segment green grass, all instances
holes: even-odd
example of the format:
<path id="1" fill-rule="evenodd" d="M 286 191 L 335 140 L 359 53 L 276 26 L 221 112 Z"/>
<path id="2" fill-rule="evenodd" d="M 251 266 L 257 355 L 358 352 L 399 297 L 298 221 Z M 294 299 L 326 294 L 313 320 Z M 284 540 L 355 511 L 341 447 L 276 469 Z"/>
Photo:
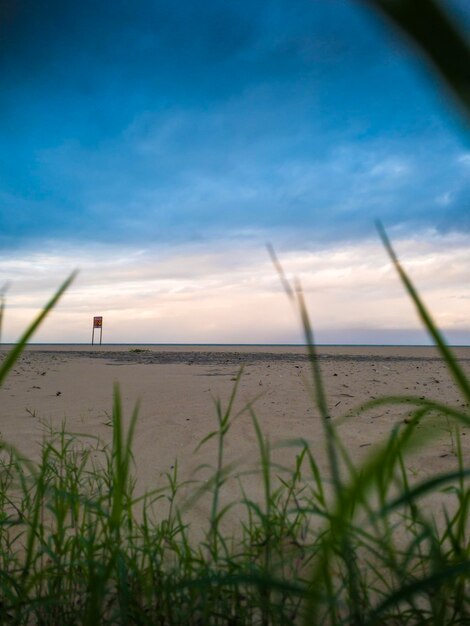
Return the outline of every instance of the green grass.
<path id="1" fill-rule="evenodd" d="M 469 539 L 470 469 L 462 452 L 458 426 L 470 424 L 469 412 L 415 396 L 384 397 L 367 403 L 360 411 L 372 411 L 383 405 L 405 405 L 411 417 L 397 428 L 360 464 L 353 462 L 331 419 L 312 331 L 299 284 L 290 286 L 275 258 L 286 291 L 300 313 L 308 345 L 315 402 L 325 430 L 329 467 L 322 474 L 316 462 L 313 447 L 298 432 L 299 440 L 289 443 L 293 452 L 291 468 L 276 465 L 271 446 L 261 429 L 252 403 L 243 410 L 251 417 L 260 457 L 256 472 L 264 494 L 260 502 L 248 496 L 243 486 L 243 469 L 226 463 L 224 452 L 234 418 L 233 409 L 241 372 L 226 405 L 216 402 L 216 429 L 201 441 L 200 447 L 212 438 L 216 443 L 212 475 L 200 484 L 194 484 L 184 507 L 180 506 L 181 485 L 177 464 L 164 483 L 142 496 L 136 495 L 133 471 L 132 443 L 138 408 L 127 422 L 123 417 L 119 389 L 114 390 L 111 442 L 107 445 L 91 437 L 53 430 L 44 436 L 39 463 L 32 463 L 3 442 L 0 460 L 0 624 L 156 624 L 165 625 L 328 624 L 346 625 L 399 624 L 470 624 L 470 543 Z M 416 424 L 440 418 L 452 434 L 456 466 L 444 474 L 433 474 L 420 483 L 406 473 L 406 455 L 427 444 Z M 384 232 L 380 235 L 423 322 L 436 344 L 467 406 L 470 401 L 470 384 L 394 254 Z M 6 377 L 31 335 L 70 283 L 68 279 L 0 366 L 0 382 Z M 199 542 L 191 534 L 191 506 L 200 499 L 209 499 L 207 525 Z M 239 495 L 228 505 L 222 505 L 225 488 L 232 494 L 235 479 L 240 483 Z M 223 522 L 236 514 L 238 524 L 233 535 L 223 534 Z M 439 510 L 429 504 L 435 496 L 446 502 Z"/>

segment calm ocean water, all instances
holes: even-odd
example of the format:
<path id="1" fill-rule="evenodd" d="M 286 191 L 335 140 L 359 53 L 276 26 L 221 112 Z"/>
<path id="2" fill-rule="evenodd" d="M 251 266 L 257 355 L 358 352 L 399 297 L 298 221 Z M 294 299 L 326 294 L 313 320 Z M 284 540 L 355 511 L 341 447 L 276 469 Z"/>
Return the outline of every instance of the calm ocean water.
<path id="1" fill-rule="evenodd" d="M 271 348 L 275 347 L 296 348 L 305 348 L 307 344 L 290 344 L 284 343 L 280 344 L 270 343 L 188 343 L 118 343 L 103 342 L 103 345 L 110 347 L 146 346 L 151 347 L 205 347 L 209 348 L 214 347 L 220 348 L 221 347 L 255 347 L 257 348 L 262 347 Z M 380 343 L 363 344 L 357 343 L 339 344 L 333 343 L 327 344 L 317 343 L 317 347 L 353 348 L 356 347 L 398 347 L 411 348 L 415 347 L 424 348 L 431 348 L 436 347 L 431 343 L 412 344 Z M 68 342 L 43 343 L 30 341 L 28 345 L 40 347 L 63 346 L 90 346 L 91 342 L 74 343 Z M 468 344 L 448 344 L 452 347 L 469 347 Z M 2 343 L 3 346 L 11 346 L 16 345 L 13 343 Z"/>

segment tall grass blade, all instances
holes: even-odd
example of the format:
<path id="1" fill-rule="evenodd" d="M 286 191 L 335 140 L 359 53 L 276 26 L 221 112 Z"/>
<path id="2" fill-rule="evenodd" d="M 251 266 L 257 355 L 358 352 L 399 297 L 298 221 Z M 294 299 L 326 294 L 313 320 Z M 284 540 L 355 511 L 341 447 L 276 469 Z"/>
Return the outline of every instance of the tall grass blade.
<path id="1" fill-rule="evenodd" d="M 442 334 L 434 323 L 430 314 L 427 310 L 410 279 L 401 265 L 381 223 L 377 222 L 377 227 L 379 234 L 391 260 L 416 308 L 420 318 L 446 363 L 448 368 L 467 401 L 470 402 L 470 383 L 466 376 L 464 371 L 460 366 L 457 360 L 448 346 Z"/>
<path id="2" fill-rule="evenodd" d="M 3 323 L 5 307 L 5 297 L 3 293 L 1 293 L 0 296 L 0 344 L 2 340 Z"/>
<path id="3" fill-rule="evenodd" d="M 32 323 L 23 334 L 19 340 L 7 355 L 0 368 L 0 386 L 10 370 L 24 349 L 27 343 L 52 309 L 57 303 L 63 294 L 68 288 L 78 273 L 75 270 L 64 282 Z"/>

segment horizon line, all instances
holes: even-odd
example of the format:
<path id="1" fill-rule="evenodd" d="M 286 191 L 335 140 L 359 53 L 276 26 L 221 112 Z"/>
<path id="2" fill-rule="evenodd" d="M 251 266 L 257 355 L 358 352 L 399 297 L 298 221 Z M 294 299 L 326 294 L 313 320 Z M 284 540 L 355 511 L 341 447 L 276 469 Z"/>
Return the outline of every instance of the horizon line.
<path id="1" fill-rule="evenodd" d="M 137 342 L 113 342 L 98 344 L 100 343 L 80 342 L 28 342 L 25 346 L 89 346 L 93 348 L 121 346 L 158 346 L 181 347 L 187 346 L 192 347 L 265 347 L 308 347 L 307 343 L 219 343 L 215 342 L 211 343 L 160 342 L 149 343 Z M 433 348 L 438 347 L 432 343 L 418 343 L 414 344 L 408 343 L 315 343 L 315 347 L 406 347 Z M 447 345 L 452 348 L 463 348 L 470 347 L 470 343 L 466 344 L 448 344 Z M 0 348 L 3 346 L 7 347 L 11 346 L 15 346 L 17 342 L 0 342 Z"/>

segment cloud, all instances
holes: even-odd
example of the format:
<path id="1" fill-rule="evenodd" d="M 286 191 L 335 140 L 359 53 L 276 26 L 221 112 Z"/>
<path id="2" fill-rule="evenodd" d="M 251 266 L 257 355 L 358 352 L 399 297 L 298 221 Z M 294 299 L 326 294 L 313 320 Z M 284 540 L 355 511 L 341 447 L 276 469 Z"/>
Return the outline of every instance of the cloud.
<path id="1" fill-rule="evenodd" d="M 0 283 L 10 280 L 5 321 L 5 339 L 12 341 L 73 267 L 82 268 L 79 277 L 36 337 L 36 341 L 88 342 L 92 315 L 104 315 L 105 342 L 176 343 L 302 343 L 299 321 L 262 246 L 222 240 L 209 246 L 200 244 L 147 248 L 108 246 L 72 249 L 55 246 L 55 253 L 33 253 L 2 259 Z M 300 279 L 315 327 L 318 341 L 343 343 L 392 342 L 396 343 L 421 342 L 426 340 L 415 313 L 381 245 L 375 239 L 358 243 L 279 251 L 286 275 Z M 425 237 L 396 240 L 396 249 L 438 324 L 461 343 L 470 341 L 470 292 L 467 279 L 470 251 L 468 235 L 445 235 L 429 232 Z"/>
<path id="2" fill-rule="evenodd" d="M 128 3 L 66 3 L 54 1 L 43 7 L 34 2 L 12 3 L 8 21 L 0 23 L 0 82 L 3 88 L 0 158 L 2 162 L 0 242 L 4 247 L 43 246 L 48 239 L 130 245 L 203 241 L 254 231 L 300 244 L 368 238 L 374 218 L 415 231 L 433 228 L 446 232 L 469 230 L 468 210 L 469 192 L 465 149 L 430 87 L 407 60 L 403 50 L 352 2 L 273 2 L 268 8 L 250 2 L 143 2 L 130 10 Z"/>
<path id="3" fill-rule="evenodd" d="M 234 117 L 222 107 L 213 113 L 165 115 L 165 121 L 156 119 L 134 122 L 123 143 L 111 142 L 97 153 L 74 143 L 43 153 L 37 164 L 37 174 L 52 190 L 28 201 L 13 194 L 3 194 L 3 234 L 12 239 L 29 236 L 37 240 L 46 237 L 143 244 L 205 240 L 226 236 L 227 232 L 262 231 L 275 240 L 282 229 L 284 238 L 300 242 L 346 240 L 370 236 L 374 219 L 380 218 L 389 226 L 402 225 L 409 229 L 437 228 L 447 232 L 470 229 L 467 210 L 470 193 L 465 167 L 456 167 L 458 151 L 449 155 L 449 141 L 432 141 L 410 151 L 405 141 L 370 140 L 359 143 L 347 142 L 317 150 L 312 131 L 302 150 L 293 147 L 299 140 L 281 134 L 275 140 L 268 129 L 264 134 L 261 112 L 257 137 L 232 139 L 223 130 Z"/>
<path id="4" fill-rule="evenodd" d="M 466 167 L 470 167 L 470 153 L 463 153 L 465 154 L 461 154 L 457 159 L 457 162 L 463 166 Z"/>

